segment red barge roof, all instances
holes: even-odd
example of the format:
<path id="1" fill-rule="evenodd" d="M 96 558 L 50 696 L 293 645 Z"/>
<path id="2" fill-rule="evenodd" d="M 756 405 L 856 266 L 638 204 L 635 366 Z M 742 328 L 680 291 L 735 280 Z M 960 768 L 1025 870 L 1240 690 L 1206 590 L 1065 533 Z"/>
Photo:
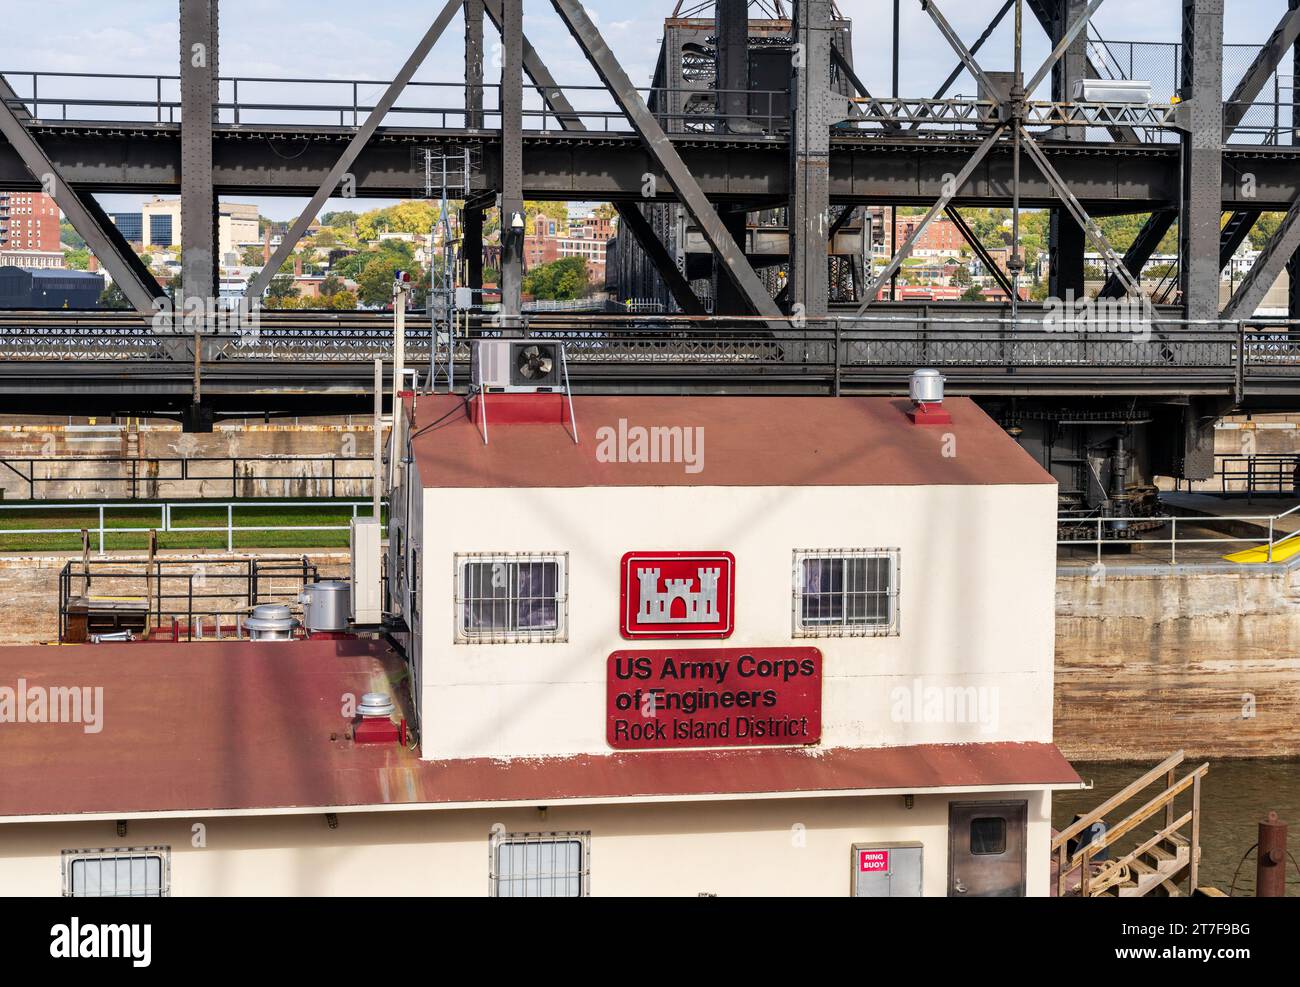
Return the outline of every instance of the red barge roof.
<path id="1" fill-rule="evenodd" d="M 115 644 L 0 648 L 0 689 L 75 687 L 103 687 L 102 730 L 88 734 L 81 723 L 0 723 L 0 818 L 376 807 L 432 808 L 491 803 L 555 804 L 565 800 L 647 800 L 1004 787 L 1076 787 L 1080 779 L 1055 747 L 1045 743 L 991 743 L 855 749 L 791 749 L 649 752 L 501 760 L 483 758 L 426 762 L 397 746 L 356 746 L 344 737 L 341 697 L 380 688 L 395 693 L 406 666 L 380 641 L 219 642 L 170 645 Z"/>
<path id="2" fill-rule="evenodd" d="M 561 395 L 490 394 L 487 399 L 487 445 L 464 399 L 450 394 L 418 398 L 413 445 L 423 484 L 434 487 L 475 488 L 634 486 L 820 486 L 1052 484 L 1056 481 L 970 398 L 948 398 L 943 405 L 953 421 L 943 425 L 914 425 L 906 414 L 912 405 L 905 399 L 878 397 L 703 397 L 577 396 L 572 399 L 581 444 L 575 444 L 568 430 L 568 412 Z M 601 461 L 601 434 L 617 438 L 621 428 L 703 428 L 703 469 L 692 474 L 679 462 L 657 463 Z M 548 424 L 509 424 L 528 401 L 553 411 Z"/>

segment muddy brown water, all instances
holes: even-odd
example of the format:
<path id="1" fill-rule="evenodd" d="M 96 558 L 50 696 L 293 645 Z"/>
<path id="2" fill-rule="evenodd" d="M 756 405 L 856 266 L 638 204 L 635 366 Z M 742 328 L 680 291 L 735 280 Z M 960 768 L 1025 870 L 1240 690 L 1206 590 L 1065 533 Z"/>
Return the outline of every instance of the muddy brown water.
<path id="1" fill-rule="evenodd" d="M 1257 840 L 1257 824 L 1271 808 L 1289 825 L 1287 880 L 1287 896 L 1300 896 L 1300 760 L 1209 760 L 1210 768 L 1202 782 L 1202 856 L 1199 883 L 1230 891 L 1236 870 L 1235 896 L 1253 896 L 1255 885 L 1255 853 L 1241 861 Z M 1059 830 L 1068 825 L 1078 813 L 1088 812 L 1154 766 L 1103 762 L 1073 762 L 1080 777 L 1095 784 L 1091 790 L 1056 792 L 1053 799 L 1053 826 Z M 1158 781 L 1105 820 L 1112 825 L 1156 795 L 1164 782 Z M 1142 824 L 1129 840 L 1121 840 L 1119 855 L 1150 837 L 1163 822 L 1163 813 L 1157 813 L 1150 825 Z M 1191 808 L 1190 795 L 1176 801 L 1176 816 Z M 1179 767 L 1177 778 L 1202 762 L 1189 760 Z M 1185 878 L 1179 887 L 1186 888 Z"/>

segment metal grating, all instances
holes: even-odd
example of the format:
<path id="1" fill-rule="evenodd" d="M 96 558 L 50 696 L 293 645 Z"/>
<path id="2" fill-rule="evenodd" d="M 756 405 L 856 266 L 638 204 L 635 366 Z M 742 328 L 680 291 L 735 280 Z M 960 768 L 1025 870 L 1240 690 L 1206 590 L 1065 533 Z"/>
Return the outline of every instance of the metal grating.
<path id="1" fill-rule="evenodd" d="M 895 548 L 796 551 L 794 559 L 792 621 L 794 637 L 892 636 L 899 634 L 899 550 Z"/>
<path id="2" fill-rule="evenodd" d="M 489 837 L 490 894 L 494 897 L 585 897 L 590 895 L 590 832 L 562 832 L 506 833 L 497 826 Z"/>
<path id="3" fill-rule="evenodd" d="M 491 554 L 468 553 L 455 556 L 455 590 L 456 638 L 459 643 L 561 642 L 567 639 L 567 553 L 522 554 L 518 553 Z"/>
<path id="4" fill-rule="evenodd" d="M 166 897 L 170 895 L 170 848 L 163 845 L 122 849 L 63 850 L 62 855 L 63 896 L 68 897 Z"/>

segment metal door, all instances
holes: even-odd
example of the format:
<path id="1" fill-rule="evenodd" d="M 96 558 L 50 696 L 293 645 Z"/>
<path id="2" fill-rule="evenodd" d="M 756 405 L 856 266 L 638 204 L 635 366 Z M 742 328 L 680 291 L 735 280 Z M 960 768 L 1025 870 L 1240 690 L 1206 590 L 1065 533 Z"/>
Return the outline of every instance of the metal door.
<path id="1" fill-rule="evenodd" d="M 1016 897 L 1025 895 L 1027 801 L 950 802 L 948 895 L 960 897 Z"/>

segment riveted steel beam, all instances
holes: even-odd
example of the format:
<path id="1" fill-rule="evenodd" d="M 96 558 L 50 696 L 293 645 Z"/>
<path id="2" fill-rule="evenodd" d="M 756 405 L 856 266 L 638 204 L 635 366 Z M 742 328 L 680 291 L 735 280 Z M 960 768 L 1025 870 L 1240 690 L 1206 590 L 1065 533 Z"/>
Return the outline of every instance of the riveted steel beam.
<path id="1" fill-rule="evenodd" d="M 502 59 L 500 83 L 501 144 L 500 153 L 500 222 L 502 250 L 500 271 L 501 315 L 512 324 L 522 313 L 522 288 L 525 229 L 514 229 L 516 219 L 526 220 L 523 192 L 523 61 L 522 0 L 502 0 Z"/>
<path id="2" fill-rule="evenodd" d="M 877 292 L 899 270 L 926 229 L 941 211 L 945 210 L 990 151 L 997 143 L 1006 129 L 1006 125 L 998 125 L 970 157 L 960 171 L 949 181 L 945 182 L 941 195 L 907 239 L 898 249 L 881 274 L 869 283 L 856 313 L 861 316 L 875 299 Z"/>
<path id="3" fill-rule="evenodd" d="M 781 314 L 761 281 L 685 164 L 580 3 L 575 0 L 552 0 L 552 4 L 604 84 L 630 122 L 658 167 L 665 173 L 686 210 L 721 261 L 726 275 L 735 285 L 754 314 L 780 319 Z"/>
<path id="4" fill-rule="evenodd" d="M 1123 256 L 1122 262 L 1124 267 L 1134 279 L 1140 282 L 1142 270 L 1172 226 L 1179 214 L 1176 209 L 1161 209 L 1151 213 Z M 1115 298 L 1122 297 L 1126 289 L 1117 277 L 1110 275 L 1107 279 L 1099 293 L 1100 298 Z"/>
<path id="5" fill-rule="evenodd" d="M 949 205 L 945 211 L 949 218 L 954 224 L 963 238 L 974 251 L 984 266 L 996 280 L 1009 298 L 1013 296 L 1014 290 L 1012 283 L 1005 272 L 998 266 L 985 246 L 956 207 Z"/>
<path id="6" fill-rule="evenodd" d="M 1221 202 L 1223 121 L 1222 74 L 1224 0 L 1183 0 L 1182 99 L 1190 104 L 1189 129 L 1182 135 L 1183 163 L 1183 183 L 1180 222 L 1180 273 L 1186 317 L 1193 320 L 1211 320 L 1219 315 L 1219 245 L 1222 220 Z"/>
<path id="7" fill-rule="evenodd" d="M 483 25 L 485 10 L 484 0 L 464 0 L 463 8 L 465 29 L 464 44 L 464 57 L 466 128 L 479 129 L 483 126 L 484 36 Z"/>
<path id="8" fill-rule="evenodd" d="M 213 127 L 218 99 L 219 59 L 218 0 L 180 0 L 179 11 L 180 38 L 179 65 L 181 109 L 181 215 L 180 222 L 182 295 L 176 309 L 185 314 L 191 331 L 206 328 L 201 315 L 212 305 L 218 290 L 218 243 L 217 204 L 213 176 L 214 155 Z"/>
<path id="9" fill-rule="evenodd" d="M 793 310 L 813 319 L 824 316 L 828 309 L 828 264 L 826 244 L 828 235 L 830 128 L 832 122 L 829 103 L 831 46 L 830 39 L 831 0 L 794 0 L 793 37 L 802 57 L 793 60 L 791 79 L 791 180 L 788 231 L 790 239 L 789 300 Z"/>
<path id="10" fill-rule="evenodd" d="M 1248 319 L 1252 317 L 1272 286 L 1300 247 L 1300 199 L 1288 211 L 1275 234 L 1265 246 L 1247 274 L 1229 300 L 1222 315 L 1227 319 Z"/>
<path id="11" fill-rule="evenodd" d="M 136 267 L 128 261 L 111 234 L 96 218 L 97 209 L 90 208 L 85 200 L 68 184 L 7 101 L 0 100 L 0 132 L 17 153 L 32 176 L 55 201 L 74 228 L 85 240 L 91 251 L 107 270 L 132 306 L 141 314 L 152 314 L 155 300 L 164 294 L 152 277 L 142 277 Z"/>
<path id="12" fill-rule="evenodd" d="M 270 260 L 251 282 L 245 293 L 248 298 L 259 299 L 321 209 L 337 188 L 346 173 L 368 142 L 391 107 L 396 101 L 460 7 L 462 0 L 447 0 L 446 4 L 368 116 L 331 169 Z"/>
<path id="13" fill-rule="evenodd" d="M 556 114 L 561 130 L 585 131 L 586 127 L 577 114 L 564 92 L 525 35 L 521 33 L 520 39 L 523 69 L 552 113 Z M 483 0 L 484 10 L 500 32 L 503 23 L 502 0 Z"/>

